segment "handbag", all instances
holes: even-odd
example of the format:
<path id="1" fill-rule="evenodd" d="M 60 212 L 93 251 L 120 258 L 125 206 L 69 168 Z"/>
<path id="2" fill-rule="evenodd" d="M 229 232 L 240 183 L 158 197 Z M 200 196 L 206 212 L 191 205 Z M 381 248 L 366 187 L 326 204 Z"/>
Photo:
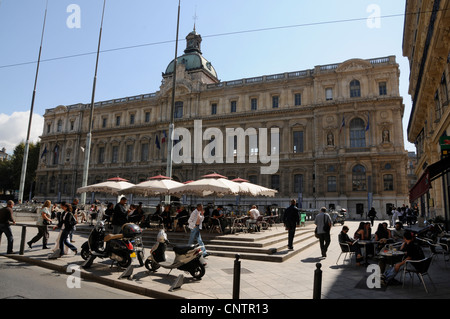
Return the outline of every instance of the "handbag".
<path id="1" fill-rule="evenodd" d="M 319 238 L 319 236 L 317 232 L 318 230 L 317 225 L 314 232 L 315 233 L 315 237 L 318 238 Z"/>
<path id="2" fill-rule="evenodd" d="M 326 221 L 326 216 L 324 213 L 324 223 L 323 230 L 327 233 L 331 232 L 330 231 L 330 227 L 328 223 Z"/>

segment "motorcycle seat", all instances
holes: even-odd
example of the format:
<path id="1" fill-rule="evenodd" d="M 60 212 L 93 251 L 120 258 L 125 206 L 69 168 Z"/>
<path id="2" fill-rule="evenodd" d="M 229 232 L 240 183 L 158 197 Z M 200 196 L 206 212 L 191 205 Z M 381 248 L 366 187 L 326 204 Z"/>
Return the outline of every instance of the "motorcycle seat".
<path id="1" fill-rule="evenodd" d="M 104 242 L 107 242 L 114 239 L 119 239 L 123 238 L 123 234 L 109 234 L 104 237 Z"/>
<path id="2" fill-rule="evenodd" d="M 193 249 L 199 245 L 197 244 L 193 245 L 189 245 L 175 246 L 173 247 L 173 251 L 177 254 L 185 254 L 189 251 Z"/>

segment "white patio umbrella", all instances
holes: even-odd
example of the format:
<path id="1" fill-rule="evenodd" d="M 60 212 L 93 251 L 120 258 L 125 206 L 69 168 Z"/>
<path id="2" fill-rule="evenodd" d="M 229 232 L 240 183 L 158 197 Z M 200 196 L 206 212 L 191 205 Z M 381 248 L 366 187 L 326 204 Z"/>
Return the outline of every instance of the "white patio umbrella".
<path id="1" fill-rule="evenodd" d="M 155 196 L 170 195 L 172 189 L 183 185 L 182 183 L 171 180 L 170 178 L 165 176 L 160 175 L 158 176 L 151 177 L 146 181 L 142 182 L 129 188 L 123 191 L 131 194 L 147 196 Z"/>
<path id="2" fill-rule="evenodd" d="M 207 175 L 204 175 L 202 179 L 196 180 L 191 182 L 175 188 L 171 190 L 171 194 L 187 194 L 199 196 L 203 197 L 206 196 L 216 196 L 220 197 L 228 195 L 238 195 L 240 190 L 238 184 L 231 181 L 227 179 L 223 176 L 218 174 L 211 174 Z"/>
<path id="3" fill-rule="evenodd" d="M 107 181 L 78 188 L 76 193 L 93 192 L 100 192 L 112 194 L 117 195 L 123 194 L 125 189 L 130 188 L 136 184 L 131 183 L 127 180 L 119 177 L 115 177 L 107 180 Z"/>
<path id="4" fill-rule="evenodd" d="M 274 197 L 278 191 L 273 189 L 268 188 L 263 186 L 251 183 L 248 181 L 244 179 L 238 178 L 231 180 L 234 182 L 239 183 L 242 188 L 243 192 L 246 192 L 246 194 L 241 194 L 244 195 L 257 196 L 261 196 Z"/>

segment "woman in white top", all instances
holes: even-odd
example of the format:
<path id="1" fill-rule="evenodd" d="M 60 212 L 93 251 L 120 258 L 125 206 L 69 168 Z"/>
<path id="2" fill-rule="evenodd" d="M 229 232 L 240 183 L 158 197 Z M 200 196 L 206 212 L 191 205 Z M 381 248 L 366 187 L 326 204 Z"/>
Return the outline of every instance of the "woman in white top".
<path id="1" fill-rule="evenodd" d="M 50 225 L 52 223 L 51 216 L 51 201 L 47 200 L 46 200 L 43 205 L 41 210 L 38 212 L 38 216 L 36 224 L 37 224 L 38 228 L 38 234 L 32 239 L 27 243 L 30 249 L 32 248 L 32 244 L 36 242 L 42 238 L 43 240 L 43 244 L 42 249 L 48 249 L 47 245 L 47 241 L 49 237 L 49 235 L 47 225 Z"/>

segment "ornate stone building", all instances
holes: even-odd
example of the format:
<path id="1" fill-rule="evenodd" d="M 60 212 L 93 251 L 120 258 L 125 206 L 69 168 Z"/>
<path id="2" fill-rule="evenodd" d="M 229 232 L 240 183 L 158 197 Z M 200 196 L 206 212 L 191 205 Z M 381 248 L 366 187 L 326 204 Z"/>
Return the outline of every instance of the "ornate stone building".
<path id="1" fill-rule="evenodd" d="M 317 66 L 313 69 L 221 82 L 212 64 L 203 57 L 201 50 L 201 36 L 194 31 L 186 37 L 187 46 L 184 54 L 177 59 L 176 75 L 175 127 L 185 129 L 193 138 L 192 144 L 201 143 L 190 150 L 183 149 L 182 154 L 187 161 L 173 164 L 173 178 L 180 181 L 196 179 L 214 171 L 230 178 L 240 177 L 280 191 L 276 198 L 244 199 L 262 205 L 276 203 L 283 207 L 287 205 L 290 198 L 300 198 L 303 209 L 338 206 L 347 208 L 351 215 L 367 212 L 371 205 L 384 216 L 388 205 L 399 206 L 407 202 L 407 153 L 404 148 L 402 122 L 404 107 L 399 91 L 399 68 L 394 56 L 365 60 L 353 59 L 337 64 Z M 146 180 L 150 176 L 166 173 L 167 135 L 170 117 L 174 60 L 165 69 L 160 90 L 154 93 L 116 99 L 96 103 L 93 124 L 93 139 L 88 185 L 111 177 L 120 176 L 136 183 Z M 76 190 L 81 184 L 84 157 L 83 150 L 89 123 L 89 104 L 75 104 L 46 110 L 44 129 L 41 141 L 43 155 L 37 173 L 37 198 L 68 199 L 76 196 Z M 247 134 L 243 158 L 238 154 L 242 146 L 237 139 L 222 141 L 227 129 L 242 129 Z M 262 173 L 261 168 L 274 164 L 267 161 L 268 153 L 277 155 L 279 168 L 271 174 Z M 279 148 L 272 136 L 261 134 L 263 128 L 270 132 L 279 131 Z M 216 199 L 216 203 L 235 203 L 235 198 Z M 205 158 L 206 153 L 214 156 L 215 162 L 210 164 Z M 217 131 L 214 137 L 206 133 L 211 127 Z M 201 120 L 202 129 L 198 133 L 194 126 Z M 249 143 L 254 134 L 259 143 Z M 231 154 L 233 164 L 224 159 Z M 223 160 L 216 154 L 223 154 Z"/>
<path id="2" fill-rule="evenodd" d="M 448 147 L 443 142 L 450 134 L 450 110 L 449 106 L 450 82 L 450 1 L 446 0 L 423 1 L 409 0 L 406 3 L 406 12 L 403 43 L 403 55 L 408 57 L 411 66 L 409 93 L 412 98 L 412 110 L 408 126 L 408 140 L 416 145 L 417 151 L 417 164 L 415 172 L 418 179 L 417 184 L 411 189 L 410 201 L 418 203 L 423 218 L 432 218 L 438 215 L 445 216 L 449 228 L 450 212 L 449 208 L 450 196 L 450 178 L 447 173 L 450 168 L 450 159 L 446 153 Z"/>

